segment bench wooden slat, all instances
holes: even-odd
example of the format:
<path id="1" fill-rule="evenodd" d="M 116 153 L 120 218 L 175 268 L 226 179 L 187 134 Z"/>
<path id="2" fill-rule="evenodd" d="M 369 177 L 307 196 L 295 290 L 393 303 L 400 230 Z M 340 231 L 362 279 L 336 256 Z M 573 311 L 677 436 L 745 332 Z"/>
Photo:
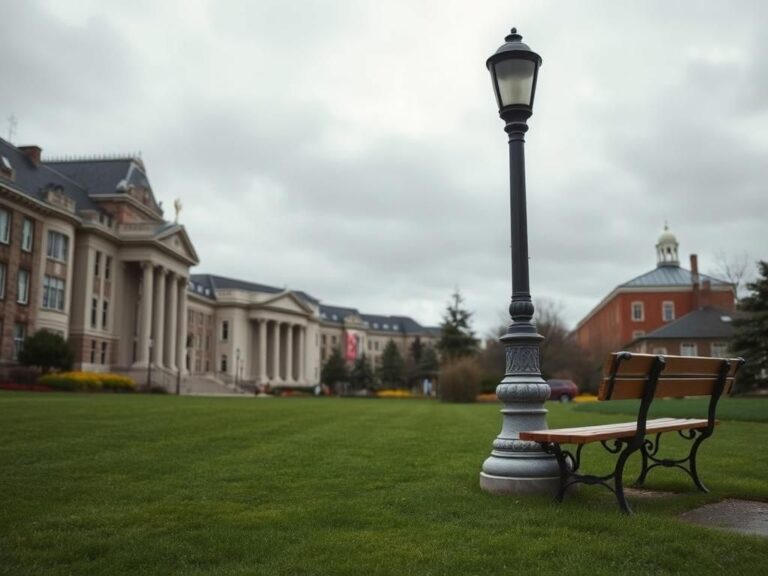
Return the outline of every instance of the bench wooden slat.
<path id="1" fill-rule="evenodd" d="M 632 353 L 631 358 L 621 361 L 617 374 L 622 375 L 633 375 L 642 376 L 647 375 L 656 357 L 655 355 L 637 354 Z M 603 368 L 603 374 L 610 374 L 613 366 L 614 358 L 623 353 L 612 353 L 606 359 Z"/>
<path id="2" fill-rule="evenodd" d="M 520 439 L 541 442 L 554 442 L 574 444 L 583 444 L 597 441 L 631 437 L 635 435 L 637 428 L 637 422 L 625 422 L 627 423 L 612 424 L 576 429 L 560 429 L 520 432 Z M 704 428 L 708 427 L 708 419 L 683 419 L 661 418 L 648 421 L 646 427 L 647 433 L 656 433 L 681 430 Z"/>
<path id="3" fill-rule="evenodd" d="M 676 397 L 712 395 L 718 376 L 702 377 L 668 377 L 665 370 L 658 380 L 655 397 Z M 636 378 L 623 378 L 619 377 L 614 380 L 613 392 L 610 399 L 613 400 L 642 398 L 646 383 L 646 379 Z M 601 383 L 598 398 L 606 401 L 609 385 L 609 379 L 607 378 Z M 726 390 L 730 389 L 735 378 L 731 377 L 726 380 Z"/>
<path id="4" fill-rule="evenodd" d="M 723 358 L 699 357 L 683 356 L 665 356 L 665 366 L 663 372 L 665 376 L 675 375 L 694 376 L 718 376 L 724 360 Z M 733 377 L 738 368 L 738 362 L 732 358 L 728 376 Z"/>

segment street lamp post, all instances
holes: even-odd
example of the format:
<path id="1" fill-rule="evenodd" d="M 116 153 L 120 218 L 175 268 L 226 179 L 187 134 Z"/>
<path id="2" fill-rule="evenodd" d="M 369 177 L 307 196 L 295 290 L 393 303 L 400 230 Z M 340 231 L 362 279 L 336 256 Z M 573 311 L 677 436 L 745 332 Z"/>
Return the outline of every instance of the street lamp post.
<path id="1" fill-rule="evenodd" d="M 486 64 L 491 76 L 500 116 L 504 121 L 509 144 L 511 229 L 512 297 L 509 309 L 511 321 L 506 333 L 500 338 L 506 349 L 506 373 L 496 390 L 497 397 L 504 405 L 501 411 L 503 419 L 501 432 L 493 442 L 491 455 L 483 463 L 480 478 L 481 489 L 493 493 L 516 493 L 556 492 L 559 484 L 559 470 L 555 459 L 541 450 L 538 443 L 519 440 L 519 431 L 547 429 L 544 401 L 549 397 L 549 387 L 541 377 L 539 359 L 539 347 L 543 339 L 532 322 L 534 311 L 529 284 L 524 145 L 524 136 L 528 129 L 527 120 L 531 116 L 541 58 L 521 41 L 523 37 L 513 28 L 502 46 L 488 59 Z"/>

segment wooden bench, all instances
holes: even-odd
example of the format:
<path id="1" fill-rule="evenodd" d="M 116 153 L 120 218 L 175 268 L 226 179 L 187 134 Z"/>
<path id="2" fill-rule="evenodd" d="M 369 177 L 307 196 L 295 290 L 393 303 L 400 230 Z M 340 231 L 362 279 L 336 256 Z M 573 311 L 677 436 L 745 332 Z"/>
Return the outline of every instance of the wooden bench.
<path id="1" fill-rule="evenodd" d="M 609 355 L 605 363 L 597 400 L 641 399 L 636 421 L 605 425 L 520 432 L 519 439 L 539 442 L 544 450 L 557 458 L 560 472 L 560 485 L 555 501 L 561 502 L 568 487 L 578 483 L 603 485 L 615 494 L 622 512 L 633 513 L 624 495 L 623 472 L 628 458 L 638 450 L 642 456 L 642 470 L 634 485 L 642 486 L 649 471 L 658 466 L 679 468 L 688 473 L 699 490 L 708 492 L 697 472 L 696 456 L 701 443 L 713 433 L 716 423 L 715 414 L 718 401 L 722 395 L 730 392 L 736 372 L 745 361 L 740 358 L 729 359 L 654 355 L 619 352 Z M 646 419 L 654 398 L 679 397 L 685 396 L 710 396 L 707 419 L 671 418 Z M 605 449 L 618 456 L 614 471 L 606 475 L 598 476 L 579 473 L 582 449 L 585 445 L 599 441 Z M 693 442 L 687 457 L 680 459 L 664 459 L 657 457 L 662 433 L 676 432 L 682 437 Z M 575 454 L 561 447 L 565 444 L 577 445 Z M 655 439 L 646 437 L 655 435 Z"/>

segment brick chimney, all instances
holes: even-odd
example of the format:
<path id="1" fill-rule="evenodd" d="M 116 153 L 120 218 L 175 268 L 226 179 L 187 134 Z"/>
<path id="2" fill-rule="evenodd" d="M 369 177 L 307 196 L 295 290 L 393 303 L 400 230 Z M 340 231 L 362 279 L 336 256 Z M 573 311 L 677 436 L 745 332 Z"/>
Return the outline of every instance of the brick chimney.
<path id="1" fill-rule="evenodd" d="M 33 145 L 29 145 L 25 146 L 20 146 L 18 147 L 21 152 L 36 166 L 40 165 L 41 160 L 42 150 L 39 146 Z"/>
<path id="2" fill-rule="evenodd" d="M 706 279 L 702 282 L 702 286 L 700 298 L 700 302 L 701 308 L 705 308 L 711 306 L 712 298 L 711 284 L 710 280 Z"/>
<path id="3" fill-rule="evenodd" d="M 696 254 L 690 254 L 690 262 L 692 282 L 692 290 L 693 310 L 697 310 L 701 308 L 701 300 L 700 285 L 698 267 L 698 260 Z"/>

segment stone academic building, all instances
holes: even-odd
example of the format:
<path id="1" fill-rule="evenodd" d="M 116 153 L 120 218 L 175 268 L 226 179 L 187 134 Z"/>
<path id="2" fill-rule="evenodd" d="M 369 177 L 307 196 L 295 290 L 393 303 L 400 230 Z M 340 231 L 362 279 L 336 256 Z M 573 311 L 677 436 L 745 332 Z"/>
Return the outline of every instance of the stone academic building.
<path id="1" fill-rule="evenodd" d="M 0 138 L 0 368 L 12 367 L 26 336 L 42 329 L 60 333 L 74 345 L 77 369 L 127 372 L 143 383 L 150 372 L 153 383 L 172 387 L 178 374 L 204 376 L 225 383 L 270 384 L 274 386 L 313 386 L 319 382 L 321 365 L 333 348 L 339 348 L 349 363 L 365 352 L 376 364 L 387 341 L 393 340 L 404 355 L 415 338 L 433 344 L 439 330 L 425 327 L 408 317 L 365 315 L 352 308 L 325 306 L 307 293 L 205 274 L 191 274 L 189 270 L 200 262 L 183 224 L 167 221 L 153 194 L 142 159 L 132 157 L 66 160 L 43 160 L 39 146 L 17 147 Z"/>

